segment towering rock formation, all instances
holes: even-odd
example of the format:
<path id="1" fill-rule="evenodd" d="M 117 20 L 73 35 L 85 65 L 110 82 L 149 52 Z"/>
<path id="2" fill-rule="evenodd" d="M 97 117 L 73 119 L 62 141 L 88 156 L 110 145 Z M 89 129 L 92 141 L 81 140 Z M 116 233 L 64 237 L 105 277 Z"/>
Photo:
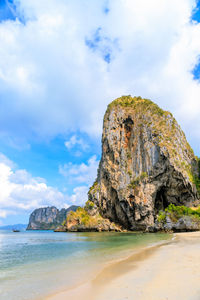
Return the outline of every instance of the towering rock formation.
<path id="1" fill-rule="evenodd" d="M 98 171 L 97 179 L 94 183 L 89 192 L 89 200 L 93 202 L 98 208 L 101 215 L 106 218 L 123 226 L 124 228 L 132 230 L 149 230 L 155 226 L 156 215 L 160 209 L 163 209 L 170 204 L 191 206 L 197 204 L 199 197 L 195 183 L 198 183 L 199 173 L 198 159 L 194 155 L 193 151 L 189 145 L 183 132 L 170 112 L 164 111 L 151 101 L 140 97 L 124 96 L 113 101 L 108 107 L 104 117 L 102 141 L 102 155 Z"/>
<path id="2" fill-rule="evenodd" d="M 69 209 L 64 209 L 64 208 L 59 211 L 56 207 L 47 207 L 36 209 L 32 212 L 29 219 L 29 223 L 27 229 L 28 230 L 51 230 L 55 229 L 59 226 L 65 221 L 67 216 L 70 211 L 76 211 L 78 207 L 78 206 L 73 205 L 68 208 Z"/>

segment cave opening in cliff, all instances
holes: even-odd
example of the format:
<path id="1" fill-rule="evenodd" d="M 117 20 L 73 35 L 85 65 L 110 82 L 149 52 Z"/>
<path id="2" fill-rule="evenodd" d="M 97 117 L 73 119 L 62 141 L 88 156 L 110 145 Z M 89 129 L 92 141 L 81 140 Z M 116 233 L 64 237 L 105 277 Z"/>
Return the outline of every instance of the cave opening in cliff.
<path id="1" fill-rule="evenodd" d="M 154 204 L 155 210 L 155 212 L 156 216 L 157 214 L 160 210 L 165 210 L 163 209 L 167 208 L 170 203 L 168 201 L 166 194 L 166 189 L 165 187 L 161 187 L 157 192 L 155 199 L 155 206 Z"/>
<path id="2" fill-rule="evenodd" d="M 131 117 L 130 116 L 123 121 L 125 128 L 126 131 L 131 131 L 132 127 L 133 127 L 134 123 Z"/>

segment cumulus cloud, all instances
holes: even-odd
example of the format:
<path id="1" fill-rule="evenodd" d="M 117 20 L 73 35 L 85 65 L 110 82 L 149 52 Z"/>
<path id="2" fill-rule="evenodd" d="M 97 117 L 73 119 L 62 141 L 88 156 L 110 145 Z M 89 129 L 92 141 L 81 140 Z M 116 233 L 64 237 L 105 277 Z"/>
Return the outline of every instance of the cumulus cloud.
<path id="1" fill-rule="evenodd" d="M 96 156 L 91 157 L 86 164 L 74 165 L 70 163 L 60 167 L 60 173 L 65 176 L 67 176 L 70 181 L 78 185 L 73 189 L 71 194 L 63 193 L 56 188 L 48 185 L 44 178 L 34 177 L 28 172 L 22 169 L 17 169 L 16 165 L 4 155 L 0 152 L 0 219 L 4 219 L 9 215 L 24 213 L 29 213 L 36 208 L 48 206 L 55 206 L 59 208 L 68 207 L 73 204 L 82 205 L 87 201 L 87 194 L 89 187 L 93 182 L 96 174 L 98 163 Z"/>
<path id="2" fill-rule="evenodd" d="M 0 153 L 0 163 L 6 165 L 11 168 L 16 168 L 16 164 L 7 157 L 2 153 Z"/>
<path id="3" fill-rule="evenodd" d="M 70 183 L 77 184 L 77 186 L 73 189 L 73 193 L 68 198 L 68 202 L 71 204 L 75 204 L 84 205 L 88 198 L 87 194 L 90 186 L 92 185 L 97 175 L 97 171 L 99 163 L 97 159 L 96 155 L 94 155 L 85 163 L 77 164 L 69 163 L 62 165 L 59 166 L 59 173 L 65 177 L 66 179 L 67 184 L 72 184 Z"/>
<path id="4" fill-rule="evenodd" d="M 76 204 L 78 203 L 80 205 L 84 205 L 88 198 L 87 194 L 88 192 L 88 186 L 79 186 L 75 188 L 74 187 L 73 193 L 70 197 L 69 199 L 71 204 Z"/>
<path id="5" fill-rule="evenodd" d="M 82 138 L 78 138 L 76 135 L 72 135 L 69 140 L 65 141 L 65 147 L 69 150 L 70 150 L 76 146 L 79 146 L 77 147 L 84 151 L 88 149 L 89 147 L 89 146 Z"/>
<path id="6" fill-rule="evenodd" d="M 87 185 L 87 186 L 91 185 L 94 181 L 96 177 L 97 173 L 97 167 L 98 169 L 99 162 L 97 159 L 96 155 L 94 155 L 88 160 L 86 164 L 84 163 L 78 164 L 80 165 L 76 164 L 69 163 L 62 165 L 59 166 L 59 173 L 66 177 L 66 178 L 68 182 L 83 183 Z"/>
<path id="7" fill-rule="evenodd" d="M 7 214 L 8 213 L 4 210 L 0 210 L 0 218 L 6 218 Z M 1 224 L 1 223 L 0 222 L 0 224 Z"/>
<path id="8" fill-rule="evenodd" d="M 4 218 L 8 215 L 15 214 L 21 212 L 29 212 L 34 209 L 39 207 L 44 206 L 54 205 L 60 208 L 70 199 L 69 196 L 65 195 L 55 188 L 47 185 L 44 179 L 35 177 L 31 177 L 33 176 L 25 170 L 15 169 L 15 165 L 8 158 L 2 154 L 0 154 L 0 214 L 0 218 Z"/>
<path id="9" fill-rule="evenodd" d="M 200 51 L 200 25 L 191 21 L 191 14 L 196 4 L 195 0 L 136 0 L 84 1 L 80 0 L 68 1 L 64 0 L 52 1 L 19 0 L 15 1 L 19 17 L 14 20 L 0 23 L 0 57 L 4 57 L 0 62 L 0 125 L 3 132 L 8 135 L 23 136 L 27 139 L 34 137 L 43 137 L 50 138 L 62 133 L 80 131 L 99 136 L 102 128 L 102 117 L 108 102 L 123 94 L 140 95 L 155 101 L 164 108 L 172 111 L 186 131 L 191 140 L 200 139 L 200 126 L 198 119 L 200 108 L 199 100 L 200 88 L 199 82 L 194 80 L 191 72 L 197 62 Z M 24 22 L 20 21 L 23 15 Z"/>
<path id="10" fill-rule="evenodd" d="M 17 208 L 21 209 L 28 210 L 38 207 L 42 205 L 51 205 L 53 204 L 61 207 L 65 199 L 64 195 L 54 188 L 49 186 L 44 182 L 34 178 L 30 174 L 26 174 L 29 176 L 24 176 L 21 180 L 13 181 L 13 177 L 17 175 L 10 167 L 6 165 L 1 163 L 0 166 L 0 200 L 1 208 L 13 208 L 13 209 Z"/>

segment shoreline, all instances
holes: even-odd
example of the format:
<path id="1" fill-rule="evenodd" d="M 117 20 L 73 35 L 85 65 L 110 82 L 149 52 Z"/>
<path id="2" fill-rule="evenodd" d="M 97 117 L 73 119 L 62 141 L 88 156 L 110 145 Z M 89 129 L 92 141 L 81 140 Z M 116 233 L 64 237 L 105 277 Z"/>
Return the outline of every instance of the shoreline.
<path id="1" fill-rule="evenodd" d="M 66 299 L 77 300 L 75 299 L 84 300 L 88 299 L 95 300 L 123 300 L 127 299 L 150 300 L 175 300 L 179 299 L 186 300 L 200 300 L 200 289 L 199 285 L 200 273 L 200 232 L 188 232 L 186 233 L 175 233 L 170 241 L 164 241 L 154 245 L 146 247 L 128 257 L 111 263 L 106 266 L 92 279 L 86 280 L 83 284 L 47 297 L 46 300 L 62 300 Z"/>
<path id="2" fill-rule="evenodd" d="M 116 277 L 121 276 L 123 272 L 127 272 L 137 266 L 128 266 L 129 262 L 137 263 L 137 261 L 141 261 L 145 260 L 149 256 L 150 256 L 159 249 L 159 248 L 171 243 L 175 237 L 175 234 L 173 234 L 171 239 L 167 239 L 162 241 L 156 242 L 146 246 L 141 246 L 137 249 L 133 249 L 134 252 L 124 257 L 121 256 L 113 261 L 106 262 L 103 267 L 94 273 L 88 278 L 80 283 L 66 289 L 47 296 L 44 300 L 61 300 L 68 299 L 68 296 L 72 300 L 77 300 L 75 299 L 84 300 L 89 299 L 94 297 L 94 293 L 101 287 L 101 289 L 104 284 L 108 284 L 108 280 L 111 281 Z M 113 270 L 116 270 L 115 274 L 113 274 Z M 106 279 L 104 278 L 106 274 Z"/>

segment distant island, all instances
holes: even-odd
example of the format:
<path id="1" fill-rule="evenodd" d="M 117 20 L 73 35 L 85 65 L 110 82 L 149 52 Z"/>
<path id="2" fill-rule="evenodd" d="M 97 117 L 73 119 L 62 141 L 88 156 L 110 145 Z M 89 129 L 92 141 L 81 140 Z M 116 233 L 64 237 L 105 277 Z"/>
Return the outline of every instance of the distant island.
<path id="1" fill-rule="evenodd" d="M 50 207 L 46 207 L 35 209 L 31 214 L 29 219 L 29 223 L 27 227 L 27 230 L 55 230 L 60 226 L 62 226 L 63 222 L 66 220 L 67 216 L 71 211 L 75 212 L 79 206 L 78 206 L 73 205 L 66 209 L 63 209 L 59 210 L 54 206 Z"/>

